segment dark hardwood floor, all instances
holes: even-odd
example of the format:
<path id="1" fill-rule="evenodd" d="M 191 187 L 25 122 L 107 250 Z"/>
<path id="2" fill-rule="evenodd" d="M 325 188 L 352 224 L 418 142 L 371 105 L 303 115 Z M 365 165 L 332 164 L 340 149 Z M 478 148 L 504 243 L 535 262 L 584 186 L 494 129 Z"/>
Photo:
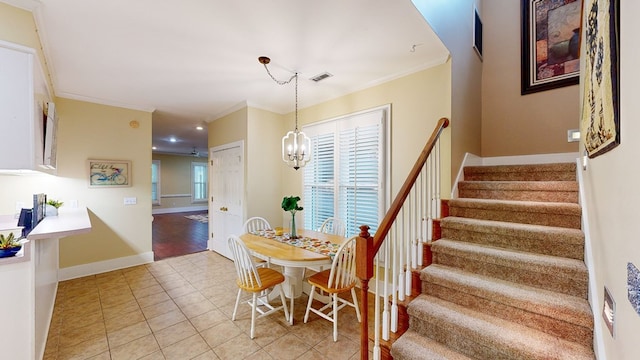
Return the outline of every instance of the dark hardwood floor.
<path id="1" fill-rule="evenodd" d="M 197 211 L 195 212 L 188 212 L 165 214 L 159 214 L 153 215 L 154 219 L 152 223 L 152 248 L 154 252 L 154 260 L 158 260 L 203 251 L 207 249 L 208 231 L 208 223 L 204 223 L 184 217 L 188 215 L 202 214 L 206 215 L 207 211 Z"/>

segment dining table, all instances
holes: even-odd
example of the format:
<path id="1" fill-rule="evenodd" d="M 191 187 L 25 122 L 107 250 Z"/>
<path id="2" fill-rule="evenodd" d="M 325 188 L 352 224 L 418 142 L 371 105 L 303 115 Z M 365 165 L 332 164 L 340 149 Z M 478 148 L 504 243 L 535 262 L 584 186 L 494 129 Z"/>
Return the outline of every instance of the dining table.
<path id="1" fill-rule="evenodd" d="M 266 260 L 271 264 L 282 266 L 285 279 L 284 286 L 285 296 L 291 300 L 290 309 L 290 323 L 293 324 L 293 300 L 301 296 L 303 292 L 303 284 L 305 269 L 309 267 L 331 267 L 332 257 L 346 238 L 342 236 L 304 229 L 298 229 L 297 238 L 291 239 L 285 228 L 282 235 L 278 235 L 272 230 L 263 230 L 242 234 L 240 237 L 247 247 L 256 257 Z"/>

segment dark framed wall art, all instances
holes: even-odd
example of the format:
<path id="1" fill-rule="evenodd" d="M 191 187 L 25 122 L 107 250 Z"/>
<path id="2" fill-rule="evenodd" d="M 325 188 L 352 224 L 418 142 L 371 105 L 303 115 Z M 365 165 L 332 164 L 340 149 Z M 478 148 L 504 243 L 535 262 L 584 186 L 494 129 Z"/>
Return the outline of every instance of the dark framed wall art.
<path id="1" fill-rule="evenodd" d="M 521 56 L 521 76 L 522 80 L 521 89 L 522 95 L 578 84 L 579 80 L 580 64 L 579 56 L 580 48 L 582 0 L 522 0 L 521 7 L 522 12 L 521 23 L 522 27 Z"/>
<path id="2" fill-rule="evenodd" d="M 473 17 L 474 15 L 473 24 L 473 47 L 480 59 L 482 61 L 483 30 L 483 25 L 477 9 L 474 5 L 473 9 L 474 11 Z"/>
<path id="3" fill-rule="evenodd" d="M 581 134 L 588 156 L 592 158 L 607 152 L 620 144 L 619 91 L 619 0 L 585 0 L 584 24 L 585 28 L 585 46 L 584 88 L 581 121 Z"/>

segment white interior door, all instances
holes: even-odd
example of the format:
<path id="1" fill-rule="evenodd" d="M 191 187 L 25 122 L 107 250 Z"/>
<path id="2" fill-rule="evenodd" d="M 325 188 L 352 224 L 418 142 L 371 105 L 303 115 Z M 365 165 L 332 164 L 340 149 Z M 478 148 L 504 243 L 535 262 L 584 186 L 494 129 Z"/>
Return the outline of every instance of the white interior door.
<path id="1" fill-rule="evenodd" d="M 209 248 L 228 258 L 232 257 L 227 245 L 227 239 L 230 234 L 240 235 L 242 230 L 243 208 L 244 180 L 243 142 L 237 142 L 228 145 L 212 148 L 210 152 L 210 192 L 211 196 L 209 209 L 210 231 Z"/>

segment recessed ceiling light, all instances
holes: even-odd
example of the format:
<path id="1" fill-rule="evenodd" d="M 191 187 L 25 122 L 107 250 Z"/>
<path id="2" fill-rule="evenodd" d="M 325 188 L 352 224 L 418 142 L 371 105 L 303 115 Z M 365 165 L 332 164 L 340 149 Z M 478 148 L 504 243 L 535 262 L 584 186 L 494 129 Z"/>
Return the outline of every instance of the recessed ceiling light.
<path id="1" fill-rule="evenodd" d="M 205 128 L 203 126 L 199 125 L 195 128 L 198 130 L 202 130 Z"/>
<path id="2" fill-rule="evenodd" d="M 177 141 L 176 138 L 173 137 L 168 140 L 173 143 Z"/>
<path id="3" fill-rule="evenodd" d="M 152 146 L 152 150 L 156 150 L 158 148 L 156 146 Z"/>

